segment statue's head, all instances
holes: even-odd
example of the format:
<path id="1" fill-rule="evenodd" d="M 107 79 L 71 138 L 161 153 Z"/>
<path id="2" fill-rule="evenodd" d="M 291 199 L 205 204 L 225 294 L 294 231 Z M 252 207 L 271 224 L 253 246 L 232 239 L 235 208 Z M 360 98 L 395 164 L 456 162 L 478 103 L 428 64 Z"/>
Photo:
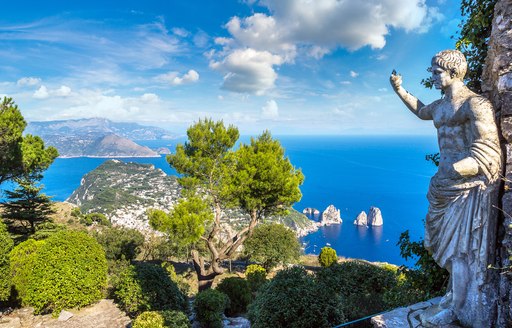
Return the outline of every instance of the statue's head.
<path id="1" fill-rule="evenodd" d="M 432 66 L 430 70 L 435 66 L 439 67 L 446 71 L 450 72 L 450 77 L 462 80 L 466 74 L 467 68 L 467 62 L 465 56 L 460 51 L 456 50 L 443 50 L 438 53 L 432 58 L 431 63 Z"/>

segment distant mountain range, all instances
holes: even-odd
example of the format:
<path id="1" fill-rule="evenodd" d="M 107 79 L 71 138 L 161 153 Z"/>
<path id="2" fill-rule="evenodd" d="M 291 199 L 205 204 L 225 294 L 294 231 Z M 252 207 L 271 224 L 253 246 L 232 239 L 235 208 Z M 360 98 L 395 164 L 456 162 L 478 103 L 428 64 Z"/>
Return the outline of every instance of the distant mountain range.
<path id="1" fill-rule="evenodd" d="M 56 147 L 61 157 L 156 157 L 160 155 L 157 152 L 141 145 L 137 144 L 134 140 L 147 140 L 170 139 L 177 137 L 166 130 L 156 127 L 140 125 L 136 123 L 125 123 L 115 122 L 102 118 L 94 118 L 90 119 L 84 119 L 57 121 L 30 122 L 25 131 L 27 133 L 40 136 L 47 145 Z"/>

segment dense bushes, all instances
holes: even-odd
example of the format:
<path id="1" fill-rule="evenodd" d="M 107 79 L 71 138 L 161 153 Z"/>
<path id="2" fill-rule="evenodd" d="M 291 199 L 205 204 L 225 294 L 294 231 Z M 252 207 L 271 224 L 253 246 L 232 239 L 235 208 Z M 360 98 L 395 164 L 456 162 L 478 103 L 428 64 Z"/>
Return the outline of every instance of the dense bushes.
<path id="1" fill-rule="evenodd" d="M 183 312 L 175 311 L 147 311 L 139 315 L 133 322 L 132 328 L 191 328 L 190 323 L 187 317 Z"/>
<path id="2" fill-rule="evenodd" d="M 337 256 L 336 252 L 333 248 L 329 247 L 323 247 L 320 253 L 318 258 L 319 262 L 322 267 L 328 267 L 335 263 L 337 263 Z"/>
<path id="3" fill-rule="evenodd" d="M 222 314 L 227 306 L 229 306 L 229 298 L 223 293 L 217 290 L 209 289 L 202 292 L 198 293 L 194 302 L 194 308 L 196 315 L 197 320 L 201 323 L 203 327 L 210 328 L 222 328 Z"/>
<path id="4" fill-rule="evenodd" d="M 21 297 L 24 304 L 28 304 L 34 307 L 34 313 L 53 311 L 56 315 L 64 308 L 81 307 L 92 303 L 100 299 L 103 295 L 103 291 L 106 286 L 107 270 L 107 265 L 103 249 L 93 238 L 82 232 L 72 231 L 60 231 L 43 241 L 28 241 L 17 246 L 11 253 L 11 266 L 14 277 L 13 282 Z"/>
<path id="5" fill-rule="evenodd" d="M 138 230 L 118 227 L 114 227 L 112 228 L 105 228 L 93 234 L 96 240 L 101 244 L 105 251 L 107 260 L 118 260 L 123 259 L 130 260 L 134 260 L 139 253 L 144 242 L 144 236 Z"/>
<path id="6" fill-rule="evenodd" d="M 347 261 L 340 264 L 334 264 L 329 267 L 324 268 L 317 273 L 317 277 L 318 283 L 324 286 L 325 290 L 329 290 L 330 293 L 340 295 L 343 300 L 343 306 L 345 314 L 349 320 L 360 318 L 375 313 L 385 310 L 390 307 L 385 300 L 384 295 L 397 284 L 396 275 L 394 271 L 390 269 L 377 266 L 370 263 L 359 261 Z"/>
<path id="7" fill-rule="evenodd" d="M 245 273 L 246 279 L 252 292 L 254 293 L 259 290 L 260 287 L 267 281 L 266 278 L 266 271 L 262 266 L 254 264 L 250 264 L 252 265 L 247 266 Z"/>
<path id="8" fill-rule="evenodd" d="M 9 253 L 13 246 L 13 241 L 8 233 L 5 225 L 0 220 L 0 301 L 4 301 L 8 299 L 10 295 L 11 287 L 11 281 L 9 271 Z"/>
<path id="9" fill-rule="evenodd" d="M 281 224 L 274 223 L 260 225 L 255 228 L 252 235 L 244 242 L 245 253 L 250 260 L 262 265 L 268 271 L 276 266 L 280 264 L 292 263 L 296 261 L 300 254 L 300 245 L 294 232 Z"/>
<path id="10" fill-rule="evenodd" d="M 275 278 L 261 288 L 256 298 L 249 307 L 248 315 L 253 328 L 280 327 L 294 327 L 313 328 L 332 327 L 344 321 L 344 315 L 342 311 L 342 303 L 339 295 L 326 291 L 325 286 L 319 283 L 301 267 L 295 267 L 278 272 Z"/>
<path id="11" fill-rule="evenodd" d="M 154 264 L 141 262 L 134 265 L 130 265 L 124 268 L 112 281 L 115 298 L 122 309 L 132 316 L 135 316 L 144 311 L 167 310 L 174 310 L 187 311 L 187 303 L 185 295 L 180 291 L 176 283 L 171 280 L 165 269 L 158 265 Z"/>
<path id="12" fill-rule="evenodd" d="M 225 310 L 225 314 L 228 316 L 235 316 L 246 312 L 247 307 L 251 301 L 252 297 L 251 290 L 247 281 L 241 278 L 237 277 L 229 277 L 222 280 L 220 284 L 217 286 L 217 290 L 227 295 L 230 301 L 228 305 Z"/>

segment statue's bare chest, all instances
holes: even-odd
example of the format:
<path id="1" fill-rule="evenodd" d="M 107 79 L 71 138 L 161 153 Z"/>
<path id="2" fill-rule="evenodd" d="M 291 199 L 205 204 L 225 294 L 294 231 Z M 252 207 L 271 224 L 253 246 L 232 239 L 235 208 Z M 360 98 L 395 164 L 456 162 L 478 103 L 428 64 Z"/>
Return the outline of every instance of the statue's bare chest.
<path id="1" fill-rule="evenodd" d="M 468 118 L 466 114 L 467 110 L 464 110 L 465 102 L 452 101 L 442 100 L 433 112 L 433 121 L 436 128 L 453 127 L 462 125 L 466 122 Z"/>

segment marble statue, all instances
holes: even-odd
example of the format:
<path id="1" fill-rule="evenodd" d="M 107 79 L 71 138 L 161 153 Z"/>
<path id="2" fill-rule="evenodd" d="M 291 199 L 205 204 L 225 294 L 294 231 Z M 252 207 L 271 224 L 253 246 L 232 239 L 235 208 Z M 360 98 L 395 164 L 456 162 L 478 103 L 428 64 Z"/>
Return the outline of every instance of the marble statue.
<path id="1" fill-rule="evenodd" d="M 440 158 L 438 170 L 431 180 L 427 197 L 430 205 L 426 219 L 424 244 L 438 264 L 450 272 L 450 280 L 447 293 L 438 306 L 425 312 L 421 319 L 425 327 L 436 327 L 459 320 L 464 326 L 477 327 L 487 327 L 490 303 L 486 285 L 488 278 L 488 265 L 492 263 L 496 230 L 496 225 L 493 207 L 501 169 L 501 152 L 493 108 L 489 101 L 468 89 L 463 82 L 467 67 L 466 59 L 461 52 L 454 50 L 444 50 L 433 56 L 430 69 L 435 88 L 443 91 L 443 97 L 426 106 L 402 87 L 402 77 L 393 71 L 390 80 L 393 89 L 409 110 L 419 118 L 425 120 L 432 120 L 437 130 Z"/>

